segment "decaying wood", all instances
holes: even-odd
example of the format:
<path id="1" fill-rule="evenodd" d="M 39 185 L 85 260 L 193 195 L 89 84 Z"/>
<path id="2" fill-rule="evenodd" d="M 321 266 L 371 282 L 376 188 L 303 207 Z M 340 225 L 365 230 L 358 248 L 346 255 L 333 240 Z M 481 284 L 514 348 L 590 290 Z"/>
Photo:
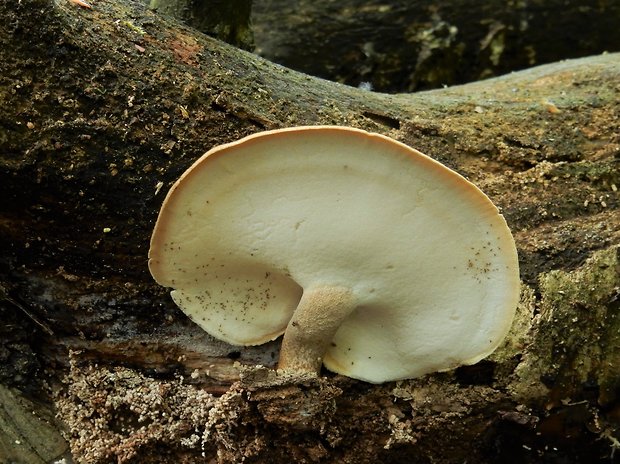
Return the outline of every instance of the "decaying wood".
<path id="1" fill-rule="evenodd" d="M 301 75 L 177 25 L 130 1 L 91 0 L 89 10 L 67 0 L 24 0 L 0 4 L 0 145 L 0 281 L 3 291 L 0 303 L 0 382 L 30 395 L 49 396 L 65 425 L 74 458 L 79 462 L 374 462 L 557 462 L 608 462 L 619 445 L 620 381 L 619 251 L 620 57 L 614 54 L 563 62 L 465 86 L 407 95 L 382 95 Z M 149 236 L 165 191 L 184 169 L 210 147 L 265 129 L 306 124 L 349 125 L 387 134 L 432 156 L 476 182 L 502 210 L 515 235 L 521 262 L 523 289 L 517 317 L 506 343 L 490 358 L 472 366 L 415 380 L 375 386 L 326 373 L 319 379 L 285 379 L 273 375 L 279 340 L 261 347 L 239 348 L 214 341 L 194 326 L 151 279 L 146 266 Z"/>
<path id="2" fill-rule="evenodd" d="M 35 402 L 16 390 L 0 385 L 0 458 L 2 463 L 45 463 L 54 458 L 67 453 L 67 444 L 59 430 L 61 426 L 54 417 L 54 412 L 49 404 Z"/>

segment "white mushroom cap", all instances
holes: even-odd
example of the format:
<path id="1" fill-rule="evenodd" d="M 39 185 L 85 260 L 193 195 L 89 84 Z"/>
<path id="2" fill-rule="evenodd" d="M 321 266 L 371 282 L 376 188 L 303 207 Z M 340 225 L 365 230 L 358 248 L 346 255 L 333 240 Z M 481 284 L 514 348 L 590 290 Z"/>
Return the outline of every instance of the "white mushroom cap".
<path id="1" fill-rule="evenodd" d="M 330 326 L 321 348 L 310 354 L 332 371 L 374 383 L 407 378 L 476 362 L 494 351 L 509 329 L 519 296 L 518 262 L 514 241 L 503 217 L 484 194 L 464 178 L 425 155 L 387 137 L 355 129 L 319 126 L 267 131 L 213 149 L 196 161 L 171 188 L 164 202 L 151 241 L 149 268 L 159 284 L 173 288 L 172 295 L 177 305 L 208 333 L 231 344 L 252 345 L 269 341 L 298 325 L 293 315 L 301 299 L 335 288 L 346 297 L 337 321 L 324 321 L 330 305 L 318 302 L 310 318 Z"/>

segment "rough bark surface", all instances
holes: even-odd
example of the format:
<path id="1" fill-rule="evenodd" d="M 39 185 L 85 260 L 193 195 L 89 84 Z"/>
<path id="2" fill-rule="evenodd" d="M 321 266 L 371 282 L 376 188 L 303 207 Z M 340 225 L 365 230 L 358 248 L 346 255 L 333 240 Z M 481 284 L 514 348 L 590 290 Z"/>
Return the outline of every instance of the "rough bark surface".
<path id="1" fill-rule="evenodd" d="M 620 50 L 620 31 L 617 26 L 620 16 L 620 3 L 611 1 L 585 0 L 539 0 L 517 1 L 491 0 L 480 1 L 464 0 L 341 0 L 255 0 L 253 6 L 253 22 L 258 53 L 271 60 L 296 70 L 354 86 L 371 85 L 379 91 L 411 91 L 469 82 L 567 58 L 572 58 Z"/>
<path id="2" fill-rule="evenodd" d="M 618 457 L 620 408 L 619 200 L 620 170 L 620 56 L 612 54 L 555 64 L 469 85 L 408 95 L 386 95 L 359 90 L 299 74 L 185 28 L 131 1 L 97 0 L 87 9 L 69 0 L 24 0 L 0 5 L 0 261 L 0 382 L 9 389 L 0 419 L 28 410 L 21 398 L 36 396 L 49 402 L 39 415 L 55 431 L 46 408 L 55 407 L 76 462 L 344 462 L 611 462 Z M 237 348 L 213 340 L 191 323 L 152 280 L 145 265 L 150 233 L 166 188 L 208 148 L 265 129 L 306 124 L 340 124 L 381 132 L 425 152 L 477 183 L 501 209 L 514 233 L 520 256 L 523 286 L 519 310 L 509 338 L 493 356 L 475 365 L 415 380 L 375 386 L 326 373 L 319 380 L 274 377 L 279 341 L 253 348 Z M 37 456 L 22 462 L 47 462 L 59 453 L 36 445 L 36 437 L 14 421 L 11 431 L 22 434 L 6 453 L 17 455 L 24 440 Z"/>

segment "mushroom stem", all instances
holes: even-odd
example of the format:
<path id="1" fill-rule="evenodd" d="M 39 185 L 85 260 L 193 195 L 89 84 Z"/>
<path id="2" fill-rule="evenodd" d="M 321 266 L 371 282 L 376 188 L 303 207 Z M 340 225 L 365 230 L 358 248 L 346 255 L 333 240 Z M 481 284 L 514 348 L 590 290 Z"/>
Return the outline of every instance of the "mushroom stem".
<path id="1" fill-rule="evenodd" d="M 351 290 L 344 287 L 321 286 L 305 290 L 299 303 L 285 331 L 281 347 L 278 370 L 295 371 L 307 373 L 318 374 L 322 364 L 324 355 L 336 332 L 345 318 L 352 312 L 356 305 L 355 299 Z"/>

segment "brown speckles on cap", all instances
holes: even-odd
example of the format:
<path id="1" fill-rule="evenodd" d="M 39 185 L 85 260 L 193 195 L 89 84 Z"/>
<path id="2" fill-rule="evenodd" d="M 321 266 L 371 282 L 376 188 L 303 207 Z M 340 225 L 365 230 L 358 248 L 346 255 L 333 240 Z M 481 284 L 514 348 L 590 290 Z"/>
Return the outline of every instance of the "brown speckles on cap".
<path id="1" fill-rule="evenodd" d="M 357 307 L 342 320 L 321 358 L 326 367 L 338 373 L 373 382 L 407 378 L 480 360 L 497 346 L 509 328 L 520 291 L 516 248 L 505 221 L 491 201 L 475 186 L 456 173 L 411 148 L 383 136 L 349 128 L 329 127 L 304 127 L 265 132 L 210 150 L 182 175 L 165 198 L 151 241 L 149 267 L 157 282 L 173 288 L 173 297 L 179 306 L 215 337 L 239 345 L 264 343 L 283 333 L 304 291 L 322 285 L 348 289 Z"/>

